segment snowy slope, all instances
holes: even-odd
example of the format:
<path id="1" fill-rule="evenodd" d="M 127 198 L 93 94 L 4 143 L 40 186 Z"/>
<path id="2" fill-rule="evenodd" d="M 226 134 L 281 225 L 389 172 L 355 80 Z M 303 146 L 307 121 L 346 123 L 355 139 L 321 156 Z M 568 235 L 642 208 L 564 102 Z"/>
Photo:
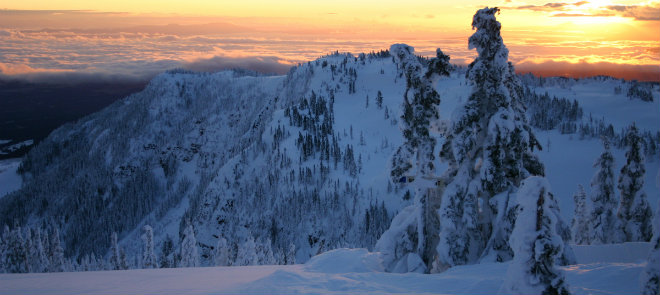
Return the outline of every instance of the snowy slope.
<path id="1" fill-rule="evenodd" d="M 20 177 L 16 172 L 17 169 L 20 163 L 20 159 L 8 159 L 6 160 L 0 160 L 0 198 L 4 197 L 7 194 L 16 190 L 20 188 L 22 181 Z"/>
<path id="2" fill-rule="evenodd" d="M 404 197 L 407 186 L 389 182 L 390 157 L 403 140 L 398 123 L 406 81 L 389 55 L 354 56 L 349 54 L 334 54 L 293 68 L 287 76 L 261 76 L 238 71 L 204 74 L 176 71 L 159 75 L 142 91 L 117 102 L 100 112 L 58 129 L 31 151 L 24 161 L 23 188 L 0 200 L 0 223 L 12 224 L 15 219 L 36 228 L 45 222 L 61 228 L 67 255 L 75 259 L 91 253 L 108 253 L 111 232 L 116 231 L 134 266 L 139 266 L 140 230 L 145 223 L 153 227 L 158 252 L 167 237 L 172 238 L 177 248 L 185 224 L 189 221 L 194 225 L 203 265 L 212 265 L 213 249 L 220 237 L 225 237 L 235 250 L 251 235 L 260 243 L 270 244 L 279 262 L 289 245 L 295 245 L 297 262 L 304 262 L 316 254 L 340 247 L 372 247 L 395 213 L 410 203 Z M 655 85 L 653 102 L 642 102 L 614 92 L 615 87 L 628 87 L 628 82 L 613 79 L 549 80 L 544 83 L 525 81 L 535 93 L 545 93 L 577 100 L 584 110 L 582 121 L 589 121 L 589 115 L 614 126 L 617 132 L 634 121 L 643 130 L 656 134 L 660 128 L 660 96 Z M 595 170 L 591 165 L 603 147 L 596 138 L 580 139 L 574 134 L 535 130 L 545 150 L 537 153 L 546 166 L 546 174 L 559 203 L 565 221 L 570 222 L 573 210 L 572 194 L 580 183 L 587 188 Z M 441 100 L 437 125 L 447 124 L 455 108 L 465 102 L 471 89 L 464 76 L 464 69 L 458 68 L 435 84 Z M 660 162 L 657 154 L 647 160 L 645 189 L 651 204 L 656 204 L 660 195 L 654 179 Z M 624 162 L 623 149 L 614 149 L 618 171 Z M 382 108 L 376 105 L 378 91 L 384 96 Z M 300 122 L 294 122 L 293 110 L 300 115 Z M 444 167 L 437 162 L 437 175 Z"/>
<path id="3" fill-rule="evenodd" d="M 378 253 L 369 253 L 363 249 L 338 249 L 315 257 L 305 265 L 220 267 L 114 271 L 36 274 L 0 274 L 0 294 L 347 294 L 494 294 L 499 290 L 510 263 L 494 263 L 455 267 L 439 274 L 426 274 L 410 273 L 402 274 L 386 273 L 379 269 Z M 645 264 L 634 261 L 625 261 L 620 263 L 600 263 L 573 265 L 562 268 L 565 273 L 572 294 L 639 294 L 638 277 Z M 617 252 L 609 251 L 610 255 L 617 256 Z"/>

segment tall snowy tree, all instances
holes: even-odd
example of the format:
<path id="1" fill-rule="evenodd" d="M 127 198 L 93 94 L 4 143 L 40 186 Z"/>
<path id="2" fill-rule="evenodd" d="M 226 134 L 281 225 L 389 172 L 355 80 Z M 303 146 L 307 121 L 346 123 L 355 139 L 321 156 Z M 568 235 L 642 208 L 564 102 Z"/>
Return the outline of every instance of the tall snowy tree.
<path id="1" fill-rule="evenodd" d="M 439 118 L 437 107 L 440 102 L 439 94 L 434 90 L 432 78 L 441 75 L 448 75 L 449 59 L 438 49 L 438 57 L 431 60 L 432 69 L 424 67 L 414 52 L 413 48 L 404 44 L 396 44 L 391 46 L 390 51 L 400 69 L 405 76 L 407 86 L 403 101 L 402 130 L 405 141 L 398 149 L 392 159 L 391 177 L 393 182 L 397 182 L 407 174 L 421 178 L 434 175 L 434 152 L 436 141 L 429 133 L 430 124 Z M 383 236 L 383 240 L 376 243 L 376 249 L 386 254 L 387 259 L 386 264 L 387 269 L 391 271 L 399 261 L 409 255 L 416 255 L 418 260 L 423 260 L 426 264 L 430 264 L 435 252 L 435 237 L 433 233 L 437 232 L 437 215 L 428 216 L 426 212 L 433 212 L 427 199 L 427 186 L 418 181 L 413 183 L 415 198 L 410 208 L 404 209 L 400 213 L 412 216 L 400 216 L 397 220 L 407 222 L 405 226 L 392 226 Z M 399 239 L 403 237 L 415 237 L 412 239 Z"/>
<path id="2" fill-rule="evenodd" d="M 555 261 L 559 259 L 563 250 L 564 242 L 556 231 L 558 216 L 552 212 L 551 206 L 555 201 L 550 192 L 550 187 L 547 181 L 542 177 L 534 176 L 524 180 L 518 192 L 519 213 L 512 233 L 510 237 L 510 244 L 514 252 L 514 258 L 508 269 L 501 293 L 520 294 L 569 294 L 563 273 L 555 267 Z"/>
<path id="3" fill-rule="evenodd" d="M 434 90 L 431 79 L 424 76 L 428 72 L 420 62 L 412 47 L 404 44 L 393 44 L 390 49 L 395 61 L 405 76 L 407 85 L 403 101 L 402 129 L 405 140 L 404 144 L 400 147 L 395 156 L 391 173 L 394 181 L 398 181 L 399 177 L 409 171 L 420 176 L 432 174 L 434 170 L 433 166 L 435 139 L 429 135 L 430 123 L 439 118 L 437 107 L 440 102 L 439 94 Z M 408 170 L 415 167 L 415 171 Z"/>
<path id="4" fill-rule="evenodd" d="M 5 267 L 5 262 L 4 264 L 6 249 L 6 244 L 8 236 L 6 233 L 8 229 L 5 225 L 3 235 L 0 235 L 0 273 L 4 273 L 6 272 Z"/>
<path id="5" fill-rule="evenodd" d="M 383 108 L 382 107 L 383 101 L 383 96 L 381 91 L 379 89 L 376 96 L 376 104 L 379 109 Z"/>
<path id="6" fill-rule="evenodd" d="M 522 88 L 508 59 L 508 51 L 500 34 L 501 25 L 495 18 L 499 8 L 485 8 L 477 11 L 473 18 L 472 27 L 477 30 L 469 39 L 469 48 L 477 50 L 478 56 L 469 66 L 466 75 L 472 86 L 472 91 L 467 101 L 455 114 L 445 142 L 440 153 L 441 159 L 449 164 L 449 168 L 443 176 L 447 185 L 443 192 L 440 211 L 440 240 L 437 247 L 439 271 L 452 266 L 480 261 L 504 261 L 512 258 L 513 253 L 509 245 L 509 238 L 516 216 L 516 204 L 515 193 L 521 181 L 529 176 L 544 175 L 544 166 L 533 153 L 534 147 L 541 148 L 526 120 L 522 103 Z"/>
<path id="7" fill-rule="evenodd" d="M 183 234 L 184 235 L 181 246 L 181 267 L 199 267 L 199 258 L 197 248 L 197 244 L 192 224 L 189 223 L 186 227 Z"/>
<path id="8" fill-rule="evenodd" d="M 32 245 L 29 250 L 29 259 L 31 266 L 31 272 L 46 272 L 49 267 L 49 263 L 47 255 L 45 250 L 43 246 L 41 235 L 41 231 L 38 227 L 34 232 L 32 240 Z"/>
<path id="9" fill-rule="evenodd" d="M 275 264 L 275 259 L 271 244 L 272 244 L 270 238 L 269 238 L 262 242 L 261 242 L 257 245 L 258 251 L 257 250 L 258 258 L 258 264 L 261 265 L 271 265 Z"/>
<path id="10" fill-rule="evenodd" d="M 651 241 L 651 248 L 648 255 L 647 264 L 640 277 L 641 286 L 641 295 L 655 295 L 660 294 L 660 203 L 659 201 L 653 223 L 653 228 L 654 232 Z"/>
<path id="11" fill-rule="evenodd" d="M 111 235 L 111 241 L 110 256 L 109 261 L 110 269 L 113 270 L 118 270 L 122 269 L 122 265 L 120 255 L 120 250 L 119 250 L 117 234 L 118 233 L 114 232 Z"/>
<path id="12" fill-rule="evenodd" d="M 131 263 L 130 265 L 129 260 L 125 251 L 123 248 L 120 248 L 119 253 L 119 265 L 121 270 L 127 270 L 131 268 Z M 139 264 L 135 262 L 134 266 Z"/>
<path id="13" fill-rule="evenodd" d="M 214 261 L 216 266 L 229 266 L 229 250 L 226 238 L 220 237 L 218 240 L 215 250 L 214 259 L 216 260 Z"/>
<path id="14" fill-rule="evenodd" d="M 285 263 L 288 265 L 296 264 L 296 256 L 295 258 L 296 252 L 296 248 L 295 244 L 291 243 L 290 243 L 286 253 L 285 259 Z"/>
<path id="15" fill-rule="evenodd" d="M 594 167 L 598 169 L 591 182 L 591 204 L 590 213 L 589 240 L 591 244 L 603 244 L 618 243 L 623 241 L 623 237 L 618 229 L 618 220 L 615 213 L 617 202 L 614 187 L 614 158 L 610 151 L 609 140 L 603 139 L 604 150 L 595 162 Z"/>
<path id="16" fill-rule="evenodd" d="M 626 143 L 628 148 L 626 152 L 626 163 L 621 169 L 617 186 L 620 191 L 621 201 L 617 212 L 617 216 L 621 223 L 621 229 L 625 237 L 625 241 L 633 242 L 642 241 L 650 241 L 652 234 L 652 227 L 651 222 L 653 214 L 648 202 L 646 195 L 643 189 L 645 172 L 644 157 L 642 149 L 643 140 L 639 135 L 638 130 L 634 124 L 627 130 Z"/>
<path id="17" fill-rule="evenodd" d="M 153 230 L 150 225 L 145 225 L 143 228 L 143 234 L 141 237 L 143 241 L 144 245 L 142 259 L 143 268 L 158 268 L 158 261 L 156 255 L 154 251 Z"/>
<path id="18" fill-rule="evenodd" d="M 6 248 L 4 258 L 4 262 L 5 268 L 8 273 L 26 273 L 30 271 L 28 259 L 28 252 L 26 248 L 26 244 L 21 232 L 21 228 L 16 226 L 10 233 L 6 243 Z"/>
<path id="19" fill-rule="evenodd" d="M 578 190 L 573 197 L 575 206 L 574 211 L 574 216 L 572 222 L 571 231 L 573 235 L 573 243 L 580 245 L 589 244 L 589 220 L 587 217 L 588 212 L 587 199 L 586 194 L 582 185 L 578 185 Z"/>
<path id="20" fill-rule="evenodd" d="M 160 268 L 172 268 L 176 266 L 174 262 L 174 243 L 170 236 L 168 235 L 167 235 L 163 242 L 161 249 L 160 264 Z"/>
<path id="21" fill-rule="evenodd" d="M 64 250 L 61 245 L 59 229 L 55 226 L 52 236 L 50 244 L 49 258 L 50 262 L 50 272 L 62 272 L 66 271 L 66 266 L 64 256 Z"/>
<path id="22" fill-rule="evenodd" d="M 254 239 L 251 234 L 250 234 L 244 243 L 239 247 L 236 259 L 237 265 L 242 266 L 257 265 L 258 259 L 256 251 L 256 245 Z"/>

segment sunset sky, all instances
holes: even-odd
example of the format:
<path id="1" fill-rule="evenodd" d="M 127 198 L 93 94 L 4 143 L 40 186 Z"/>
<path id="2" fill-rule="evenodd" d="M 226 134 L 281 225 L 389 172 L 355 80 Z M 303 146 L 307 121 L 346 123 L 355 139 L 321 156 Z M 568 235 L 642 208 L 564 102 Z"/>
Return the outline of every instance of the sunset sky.
<path id="1" fill-rule="evenodd" d="M 385 49 L 392 43 L 406 43 L 416 48 L 418 54 L 429 56 L 439 47 L 457 64 L 468 64 L 477 53 L 467 49 L 467 40 L 471 33 L 471 18 L 476 10 L 485 6 L 501 7 L 502 35 L 518 71 L 549 75 L 583 76 L 599 74 L 646 80 L 660 81 L 660 1 L 589 1 L 567 2 L 527 1 L 394 1 L 385 0 L 371 1 L 340 0 L 330 1 L 259 1 L 253 0 L 231 1 L 205 0 L 176 1 L 168 0 L 59 1 L 47 0 L 0 0 L 0 76 L 33 79 L 67 79 L 84 76 L 110 78 L 148 78 L 167 69 L 178 67 L 207 71 L 236 67 L 243 67 L 268 72 L 284 73 L 291 65 L 311 60 L 333 51 L 357 53 Z"/>

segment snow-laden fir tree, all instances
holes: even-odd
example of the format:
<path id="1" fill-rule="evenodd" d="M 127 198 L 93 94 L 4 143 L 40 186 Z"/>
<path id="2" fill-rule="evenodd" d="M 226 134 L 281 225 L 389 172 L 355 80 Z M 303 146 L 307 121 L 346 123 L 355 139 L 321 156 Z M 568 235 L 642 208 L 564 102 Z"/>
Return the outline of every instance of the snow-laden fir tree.
<path id="1" fill-rule="evenodd" d="M 510 244 L 514 252 L 514 257 L 508 269 L 505 280 L 500 293 L 509 294 L 569 294 L 568 287 L 563 274 L 554 264 L 560 258 L 564 247 L 564 242 L 561 236 L 556 232 L 558 217 L 551 208 L 556 202 L 550 192 L 550 185 L 544 177 L 533 176 L 524 180 L 518 192 L 519 211 L 513 231 L 510 237 Z"/>
<path id="2" fill-rule="evenodd" d="M 642 149 L 643 140 L 639 135 L 638 130 L 634 124 L 629 129 L 626 138 L 627 151 L 626 152 L 626 164 L 621 168 L 617 188 L 619 189 L 621 199 L 617 214 L 624 237 L 627 242 L 649 241 L 652 235 L 652 227 L 651 223 L 653 214 L 648 202 L 646 195 L 643 189 L 645 172 L 644 157 Z"/>
<path id="3" fill-rule="evenodd" d="M 286 253 L 285 260 L 285 264 L 289 265 L 296 264 L 296 249 L 295 244 L 291 243 L 290 243 Z"/>
<path id="4" fill-rule="evenodd" d="M 430 61 L 432 68 L 426 68 L 415 54 L 413 48 L 404 44 L 395 44 L 391 46 L 390 51 L 401 72 L 405 75 L 407 87 L 403 98 L 403 111 L 401 127 L 405 141 L 398 149 L 392 158 L 391 177 L 393 182 L 400 182 L 401 177 L 414 176 L 420 178 L 433 176 L 434 170 L 433 160 L 436 141 L 429 133 L 430 124 L 439 118 L 437 107 L 440 102 L 439 94 L 434 90 L 432 78 L 438 75 L 448 75 L 449 58 L 438 49 L 438 56 Z M 434 255 L 435 235 L 430 233 L 437 233 L 437 216 L 426 216 L 429 204 L 426 195 L 426 187 L 418 182 L 413 183 L 415 196 L 413 203 L 410 207 L 404 209 L 395 219 L 397 223 L 390 227 L 381 237 L 377 243 L 375 249 L 383 253 L 387 270 L 411 271 L 397 266 L 400 262 L 412 259 L 416 261 L 423 261 L 421 271 L 427 270 L 425 264 L 430 264 Z M 417 258 L 407 258 L 411 255 Z"/>
<path id="5" fill-rule="evenodd" d="M 440 239 L 437 249 L 439 271 L 452 266 L 483 261 L 503 261 L 511 259 L 513 254 L 508 241 L 516 216 L 516 204 L 515 193 L 521 181 L 529 176 L 544 175 L 544 166 L 533 153 L 534 147 L 541 148 L 526 120 L 522 103 L 522 88 L 508 59 L 508 52 L 500 34 L 501 25 L 495 18 L 499 8 L 485 8 L 477 11 L 473 18 L 472 27 L 477 30 L 469 39 L 469 48 L 477 50 L 478 56 L 469 66 L 466 75 L 472 86 L 472 91 L 466 103 L 455 111 L 452 118 L 452 124 L 440 154 L 442 160 L 449 164 L 449 168 L 443 176 L 447 185 L 442 195 L 442 205 L 439 211 L 440 225 Z"/>
<path id="6" fill-rule="evenodd" d="M 256 250 L 256 245 L 254 239 L 251 234 L 250 234 L 244 243 L 239 247 L 238 252 L 236 259 L 237 265 L 241 266 L 256 265 L 258 261 Z"/>
<path id="7" fill-rule="evenodd" d="M 432 80 L 425 75 L 429 72 L 421 63 L 411 47 L 404 44 L 393 44 L 390 49 L 395 61 L 405 76 L 407 85 L 406 92 L 404 93 L 402 122 L 401 127 L 406 142 L 399 148 L 393 158 L 391 174 L 393 181 L 398 181 L 400 177 L 406 173 L 418 174 L 418 176 L 429 175 L 435 171 L 433 166 L 435 140 L 429 133 L 430 124 L 439 118 L 437 107 L 441 101 L 439 95 L 433 88 Z M 415 167 L 415 171 L 409 170 Z M 444 66 L 449 67 L 445 62 Z"/>
<path id="8" fill-rule="evenodd" d="M 163 241 L 163 243 L 161 247 L 160 264 L 160 268 L 171 268 L 176 267 L 174 260 L 175 253 L 174 252 L 174 243 L 170 236 L 166 234 L 166 238 Z"/>
<path id="9" fill-rule="evenodd" d="M 653 236 L 651 240 L 651 248 L 648 255 L 647 264 L 640 277 L 641 286 L 641 295 L 655 295 L 660 294 L 660 203 L 659 201 L 653 223 Z"/>
<path id="10" fill-rule="evenodd" d="M 214 256 L 215 261 L 214 261 L 216 266 L 229 266 L 229 250 L 226 238 L 220 237 L 216 245 Z"/>
<path id="11" fill-rule="evenodd" d="M 265 241 L 261 242 L 257 245 L 258 263 L 258 265 L 271 265 L 276 264 L 274 255 L 271 244 L 273 244 L 272 243 L 269 237 Z"/>
<path id="12" fill-rule="evenodd" d="M 61 244 L 59 229 L 55 226 L 52 236 L 50 244 L 49 256 L 50 272 L 62 272 L 67 271 L 64 256 L 64 249 Z"/>
<path id="13" fill-rule="evenodd" d="M 143 228 L 143 234 L 141 237 L 143 241 L 143 246 L 142 264 L 143 268 L 158 268 L 158 261 L 154 249 L 153 230 L 150 225 L 145 225 Z"/>
<path id="14" fill-rule="evenodd" d="M 31 266 L 31 272 L 46 272 L 49 268 L 49 263 L 45 248 L 43 246 L 41 235 L 41 231 L 38 227 L 34 232 L 32 240 L 32 245 L 29 250 L 29 259 Z"/>
<path id="15" fill-rule="evenodd" d="M 199 258 L 197 248 L 197 244 L 192 224 L 188 223 L 185 229 L 183 234 L 184 236 L 181 245 L 181 267 L 199 267 Z"/>
<path id="16" fill-rule="evenodd" d="M 119 257 L 120 265 L 120 269 L 123 270 L 127 270 L 131 268 L 131 265 L 129 264 L 129 260 L 125 251 L 124 248 L 120 248 L 119 253 L 120 253 Z M 139 261 L 135 261 L 137 262 L 132 266 L 139 265 Z M 138 258 L 137 256 L 136 259 Z"/>
<path id="17" fill-rule="evenodd" d="M 122 269 L 121 261 L 120 256 L 120 252 L 117 239 L 117 234 L 118 233 L 114 232 L 111 235 L 111 244 L 109 261 L 109 265 L 111 270 L 118 270 Z"/>
<path id="18" fill-rule="evenodd" d="M 578 185 L 578 189 L 573 197 L 575 206 L 574 211 L 574 216 L 572 222 L 571 231 L 573 235 L 573 241 L 575 244 L 582 245 L 589 244 L 589 219 L 587 215 L 589 207 L 587 203 L 587 198 L 586 194 L 582 185 Z"/>
<path id="19" fill-rule="evenodd" d="M 11 273 L 28 273 L 29 271 L 28 252 L 26 248 L 25 241 L 21 233 L 21 227 L 15 227 L 10 233 L 6 243 L 6 249 L 4 255 L 4 264 L 6 272 Z"/>
<path id="20" fill-rule="evenodd" d="M 7 247 L 6 246 L 8 238 L 8 234 L 9 230 L 7 226 L 5 224 L 4 229 L 2 235 L 0 235 L 0 273 L 4 273 L 6 272 L 4 259 L 5 261 L 5 255 Z"/>
<path id="21" fill-rule="evenodd" d="M 32 232 L 30 228 L 26 226 L 25 230 L 24 245 L 26 257 L 27 268 L 28 272 L 35 272 L 35 271 L 32 264 L 33 262 L 32 258 L 33 247 L 33 243 Z"/>
<path id="22" fill-rule="evenodd" d="M 619 229 L 619 223 L 616 214 L 617 203 L 614 186 L 614 158 L 610 150 L 610 143 L 605 137 L 603 140 L 604 150 L 593 165 L 597 170 L 591 182 L 590 209 L 589 217 L 590 221 L 589 232 L 589 239 L 590 243 L 595 245 L 604 244 L 618 243 L 623 241 L 623 237 Z"/>

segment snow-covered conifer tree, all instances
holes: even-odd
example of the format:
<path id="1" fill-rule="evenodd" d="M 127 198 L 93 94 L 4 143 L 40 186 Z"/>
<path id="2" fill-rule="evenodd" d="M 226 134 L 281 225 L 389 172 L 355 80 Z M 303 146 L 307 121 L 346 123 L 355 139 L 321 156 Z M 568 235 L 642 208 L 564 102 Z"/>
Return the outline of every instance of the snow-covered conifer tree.
<path id="1" fill-rule="evenodd" d="M 571 231 L 573 235 L 573 242 L 578 245 L 589 244 L 589 219 L 587 218 L 588 210 L 586 194 L 582 185 L 578 185 L 578 190 L 573 196 L 575 207 L 574 212 L 574 216 L 572 222 Z"/>
<path id="2" fill-rule="evenodd" d="M 440 240 L 437 247 L 439 269 L 479 261 L 503 261 L 511 259 L 513 254 L 509 246 L 509 238 L 516 216 L 515 192 L 523 179 L 535 175 L 544 175 L 544 167 L 533 152 L 534 147 L 541 148 L 526 120 L 522 103 L 522 88 L 508 59 L 508 52 L 500 34 L 501 25 L 495 18 L 499 8 L 483 8 L 474 15 L 472 26 L 476 31 L 469 39 L 469 48 L 477 50 L 479 56 L 470 64 L 466 75 L 472 86 L 472 91 L 466 103 L 455 112 L 450 131 L 440 153 L 442 160 L 448 162 L 449 168 L 444 177 L 447 184 L 442 196 L 442 205 L 439 211 L 440 221 Z"/>
<path id="3" fill-rule="evenodd" d="M 229 251 L 227 241 L 225 238 L 221 237 L 218 240 L 215 250 L 215 256 L 214 254 L 215 261 L 215 265 L 218 266 L 228 266 L 229 264 Z"/>
<path id="4" fill-rule="evenodd" d="M 269 237 L 268 239 L 259 244 L 258 263 L 260 265 L 271 265 L 275 264 L 275 258 L 273 253 L 271 243 L 272 245 L 272 243 Z"/>
<path id="5" fill-rule="evenodd" d="M 154 251 L 153 230 L 150 225 L 145 225 L 143 228 L 144 233 L 141 237 L 143 241 L 144 245 L 142 260 L 142 268 L 158 268 L 158 261 L 156 255 Z"/>
<path id="6" fill-rule="evenodd" d="M 117 234 L 118 233 L 114 232 L 111 235 L 111 244 L 109 261 L 109 265 L 111 270 L 120 270 L 121 268 L 120 256 L 119 249 L 117 242 Z"/>
<path id="7" fill-rule="evenodd" d="M 410 171 L 420 176 L 431 174 L 434 170 L 433 166 L 435 139 L 430 136 L 429 131 L 430 123 L 439 118 L 437 107 L 440 102 L 439 94 L 434 90 L 431 79 L 424 76 L 427 72 L 414 53 L 414 48 L 404 44 L 395 44 L 391 46 L 390 51 L 406 78 L 407 86 L 403 102 L 402 129 L 405 141 L 395 155 L 391 175 L 395 182 L 414 165 L 417 171 Z M 441 65 L 441 61 L 436 62 Z"/>
<path id="8" fill-rule="evenodd" d="M 295 258 L 296 252 L 296 248 L 295 244 L 291 243 L 290 243 L 286 253 L 286 257 L 285 262 L 287 265 L 291 265 L 296 263 L 296 256 Z"/>
<path id="9" fill-rule="evenodd" d="M 640 277 L 641 286 L 641 295 L 655 295 L 660 294 L 660 203 L 659 201 L 653 223 L 653 227 L 654 233 L 651 242 L 651 248 L 648 255 L 647 264 Z"/>
<path id="10" fill-rule="evenodd" d="M 646 195 L 643 189 L 645 172 L 644 157 L 642 149 L 643 141 L 634 123 L 628 130 L 626 141 L 628 148 L 626 152 L 626 163 L 621 169 L 617 186 L 620 191 L 621 201 L 617 213 L 625 239 L 625 241 L 635 242 L 640 241 L 649 241 L 652 235 L 652 228 L 651 221 L 653 217 L 652 211 L 648 203 Z"/>
<path id="11" fill-rule="evenodd" d="M 589 240 L 591 244 L 606 244 L 622 242 L 623 238 L 618 228 L 618 222 L 615 212 L 617 205 L 614 188 L 614 158 L 610 151 L 609 141 L 603 138 L 604 151 L 594 163 L 594 167 L 598 169 L 591 182 L 591 199 Z"/>
<path id="12" fill-rule="evenodd" d="M 552 212 L 551 205 L 555 202 L 550 192 L 549 183 L 542 177 L 534 176 L 524 180 L 518 192 L 519 213 L 512 233 L 510 237 L 510 244 L 514 252 L 514 258 L 508 269 L 501 293 L 514 294 L 569 294 L 563 273 L 554 265 L 561 255 L 564 245 L 562 239 L 556 231 L 558 216 Z"/>
<path id="13" fill-rule="evenodd" d="M 407 173 L 420 178 L 433 175 L 434 171 L 433 159 L 436 140 L 428 133 L 431 122 L 439 118 L 437 106 L 440 102 L 439 94 L 434 90 L 431 78 L 437 75 L 448 75 L 448 57 L 438 50 L 438 57 L 431 60 L 432 68 L 425 69 L 415 54 L 413 48 L 404 44 L 396 44 L 391 46 L 390 51 L 406 78 L 407 86 L 403 101 L 402 130 L 405 140 L 404 144 L 399 147 L 392 159 L 391 177 L 393 182 L 399 182 Z M 417 184 L 413 184 L 415 191 L 415 198 L 412 206 L 403 210 L 399 213 L 412 216 L 397 216 L 399 221 L 407 223 L 390 227 L 376 245 L 376 250 L 385 253 L 386 259 L 385 263 L 388 270 L 393 270 L 401 259 L 410 254 L 417 256 L 416 262 L 423 260 L 425 264 L 430 264 L 435 252 L 434 246 L 435 242 L 434 235 L 427 237 L 426 232 L 437 232 L 437 216 L 426 216 L 425 212 L 433 212 L 427 208 L 428 202 L 426 197 L 427 187 Z M 414 237 L 414 239 L 400 239 L 403 237 Z"/>
<path id="14" fill-rule="evenodd" d="M 256 265 L 258 261 L 256 250 L 256 245 L 254 239 L 251 234 L 250 234 L 244 243 L 239 247 L 237 256 L 236 260 L 238 265 L 243 266 L 252 265 Z"/>
<path id="15" fill-rule="evenodd" d="M 6 255 L 8 248 L 8 243 L 9 239 L 10 231 L 7 225 L 6 224 L 3 228 L 3 232 L 1 236 L 0 237 L 0 273 L 4 273 L 7 272 L 6 264 L 5 263 Z"/>
<path id="16" fill-rule="evenodd" d="M 184 231 L 184 235 L 181 246 L 181 267 L 199 267 L 199 258 L 197 248 L 197 244 L 193 228 L 191 224 L 188 224 Z"/>
<path id="17" fill-rule="evenodd" d="M 51 241 L 50 246 L 49 261 L 50 259 L 50 272 L 61 272 L 66 271 L 66 266 L 64 256 L 64 250 L 61 244 L 60 239 L 59 230 L 56 226 L 53 232 Z"/>
<path id="18" fill-rule="evenodd" d="M 174 245 L 173 240 L 169 237 L 171 236 L 167 235 L 163 242 L 161 249 L 161 253 L 160 266 L 162 268 L 170 268 L 175 267 L 174 260 Z"/>
<path id="19" fill-rule="evenodd" d="M 119 261 L 120 269 L 123 270 L 127 270 L 131 268 L 131 265 L 129 264 L 129 260 L 125 251 L 123 248 L 120 248 L 119 253 Z M 136 263 L 132 265 L 134 266 L 138 265 L 139 267 L 138 263 Z M 136 259 L 138 258 L 137 256 Z"/>
<path id="20" fill-rule="evenodd" d="M 383 108 L 382 107 L 383 101 L 383 96 L 381 91 L 379 89 L 376 96 L 376 104 L 379 109 Z"/>
<path id="21" fill-rule="evenodd" d="M 29 258 L 31 266 L 31 272 L 43 272 L 47 271 L 49 267 L 49 263 L 47 255 L 42 243 L 41 231 L 38 227 L 34 233 L 32 241 L 32 246 L 29 251 L 30 251 Z"/>
<path id="22" fill-rule="evenodd" d="M 24 238 L 22 236 L 20 227 L 15 227 L 10 233 L 6 243 L 6 250 L 4 259 L 4 263 L 7 273 L 25 273 L 29 272 L 28 251 L 27 251 Z"/>

